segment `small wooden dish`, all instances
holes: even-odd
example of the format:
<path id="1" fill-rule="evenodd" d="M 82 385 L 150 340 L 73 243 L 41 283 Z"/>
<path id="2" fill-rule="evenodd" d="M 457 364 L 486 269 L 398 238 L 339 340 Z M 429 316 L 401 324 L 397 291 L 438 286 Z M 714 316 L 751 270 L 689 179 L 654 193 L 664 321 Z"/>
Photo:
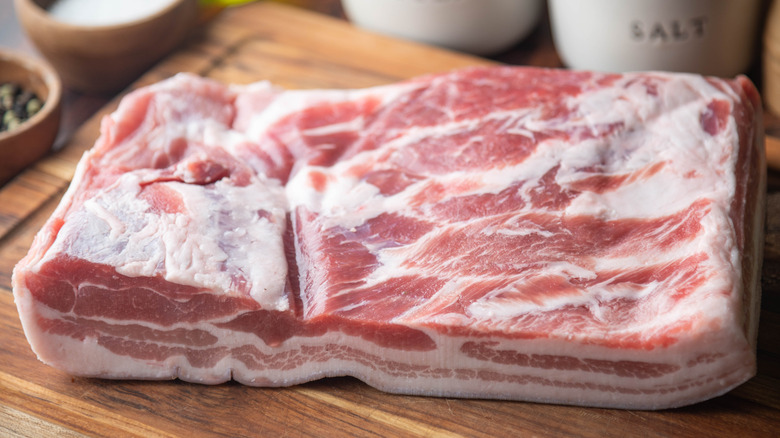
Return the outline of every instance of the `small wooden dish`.
<path id="1" fill-rule="evenodd" d="M 10 82 L 16 83 L 24 89 L 34 92 L 43 103 L 40 110 L 13 130 L 0 132 L 0 184 L 4 184 L 22 170 L 45 155 L 51 148 L 59 130 L 62 89 L 61 81 L 55 70 L 45 61 L 32 56 L 6 50 L 0 48 L 0 84 Z"/>
<path id="2" fill-rule="evenodd" d="M 198 12 L 198 0 L 177 0 L 165 8 L 143 18 L 119 24 L 107 25 L 76 25 L 56 20 L 47 12 L 54 0 L 15 0 L 16 13 L 23 28 L 38 49 L 57 70 L 65 86 L 76 91 L 93 94 L 112 94 L 124 88 L 184 40 L 196 23 Z"/>

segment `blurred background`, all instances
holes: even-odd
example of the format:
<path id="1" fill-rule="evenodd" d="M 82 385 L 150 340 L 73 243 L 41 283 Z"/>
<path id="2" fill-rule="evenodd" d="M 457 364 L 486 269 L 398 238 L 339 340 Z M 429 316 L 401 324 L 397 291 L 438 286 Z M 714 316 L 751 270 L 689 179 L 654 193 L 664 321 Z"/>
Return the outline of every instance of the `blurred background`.
<path id="1" fill-rule="evenodd" d="M 564 67 L 612 71 L 645 70 L 673 70 L 732 77 L 737 74 L 747 74 L 763 93 L 765 105 L 769 110 L 766 123 L 768 134 L 780 134 L 775 113 L 780 113 L 780 93 L 774 83 L 780 81 L 780 64 L 774 69 L 771 0 L 714 1 L 707 0 L 332 0 L 266 0 L 290 5 L 349 22 L 365 30 L 472 54 L 502 63 L 546 67 Z M 115 89 L 95 93 L 74 84 L 65 77 L 61 129 L 56 145 L 61 145 L 79 126 L 142 72 L 141 70 Z M 0 48 L 8 48 L 41 57 L 42 42 L 34 43 L 19 18 L 19 5 L 36 2 L 32 0 L 0 0 Z M 226 7 L 238 7 L 249 0 L 190 0 L 199 4 L 197 26 L 204 26 Z M 35 33 L 48 25 L 34 24 Z M 45 57 L 52 61 L 60 48 Z M 52 1 L 35 0 L 44 6 Z M 62 75 L 66 73 L 59 65 L 55 65 Z"/>

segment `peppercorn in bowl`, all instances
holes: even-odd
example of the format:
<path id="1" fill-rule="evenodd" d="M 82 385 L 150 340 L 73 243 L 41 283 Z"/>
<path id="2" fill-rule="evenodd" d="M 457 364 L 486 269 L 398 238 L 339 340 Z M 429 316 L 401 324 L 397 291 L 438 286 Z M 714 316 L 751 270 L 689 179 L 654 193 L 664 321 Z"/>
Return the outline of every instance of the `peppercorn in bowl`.
<path id="1" fill-rule="evenodd" d="M 55 70 L 45 61 L 32 56 L 0 48 L 0 184 L 4 184 L 22 170 L 44 156 L 51 148 L 59 130 L 62 88 L 61 81 Z"/>

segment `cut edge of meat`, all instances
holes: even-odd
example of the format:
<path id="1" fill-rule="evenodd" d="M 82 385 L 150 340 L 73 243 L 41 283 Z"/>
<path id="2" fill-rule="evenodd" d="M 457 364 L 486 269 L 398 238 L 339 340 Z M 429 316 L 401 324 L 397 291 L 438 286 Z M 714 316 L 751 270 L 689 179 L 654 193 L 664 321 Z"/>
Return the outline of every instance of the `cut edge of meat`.
<path id="1" fill-rule="evenodd" d="M 44 331 L 41 326 L 60 319 L 56 312 L 34 300 L 26 289 L 17 293 L 17 305 L 25 311 L 22 321 L 26 332 L 40 359 L 70 374 L 86 377 L 157 380 L 177 379 L 203 384 L 218 384 L 232 380 L 251 386 L 288 386 L 327 377 L 352 376 L 380 390 L 400 394 L 468 398 L 489 398 L 629 409 L 666 409 L 690 404 L 724 394 L 755 374 L 754 355 L 744 339 L 722 336 L 717 332 L 705 335 L 706 339 L 691 339 L 664 351 L 638 353 L 621 351 L 623 358 L 615 358 L 615 351 L 609 351 L 610 360 L 603 359 L 604 347 L 579 346 L 577 356 L 570 355 L 571 345 L 563 341 L 507 340 L 443 336 L 434 332 L 428 333 L 439 347 L 435 350 L 415 352 L 382 347 L 371 341 L 336 330 L 325 331 L 315 336 L 297 336 L 271 347 L 255 341 L 254 334 L 239 332 L 203 322 L 187 330 L 219 334 L 216 342 L 205 342 L 199 347 L 167 341 L 130 341 L 97 332 L 78 340 L 71 335 Z M 111 350 L 139 348 L 143 357 L 129 357 Z M 713 344 L 730 354 L 711 353 Z M 192 365 L 204 359 L 209 365 Z"/>

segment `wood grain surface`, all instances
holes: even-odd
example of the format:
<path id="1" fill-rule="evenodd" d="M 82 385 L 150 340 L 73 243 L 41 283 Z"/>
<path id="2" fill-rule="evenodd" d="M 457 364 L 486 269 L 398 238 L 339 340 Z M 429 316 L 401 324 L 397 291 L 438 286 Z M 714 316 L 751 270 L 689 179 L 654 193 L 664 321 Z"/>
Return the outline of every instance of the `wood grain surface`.
<path id="1" fill-rule="evenodd" d="M 599 409 L 514 402 L 387 395 L 351 378 L 331 378 L 289 388 L 268 389 L 229 384 L 207 386 L 176 382 L 115 381 L 75 378 L 37 362 L 24 336 L 9 287 L 13 265 L 26 253 L 34 235 L 54 208 L 67 186 L 80 155 L 92 145 L 98 134 L 100 117 L 116 107 L 115 99 L 75 132 L 65 148 L 35 165 L 0 190 L 0 405 L 0 436 L 126 436 L 149 437 L 209 436 L 222 437 L 253 436 L 431 436 L 548 436 L 615 437 L 644 436 L 692 437 L 778 436 L 780 429 L 780 223 L 780 177 L 771 172 L 758 361 L 759 372 L 755 378 L 726 395 L 689 407 L 657 412 Z M 360 32 L 343 21 L 275 4 L 259 3 L 225 11 L 196 32 L 186 46 L 141 78 L 133 87 L 143 86 L 184 70 L 231 83 L 245 83 L 266 79 L 288 88 L 361 87 L 382 84 L 426 73 L 490 62 L 485 60 Z"/>

